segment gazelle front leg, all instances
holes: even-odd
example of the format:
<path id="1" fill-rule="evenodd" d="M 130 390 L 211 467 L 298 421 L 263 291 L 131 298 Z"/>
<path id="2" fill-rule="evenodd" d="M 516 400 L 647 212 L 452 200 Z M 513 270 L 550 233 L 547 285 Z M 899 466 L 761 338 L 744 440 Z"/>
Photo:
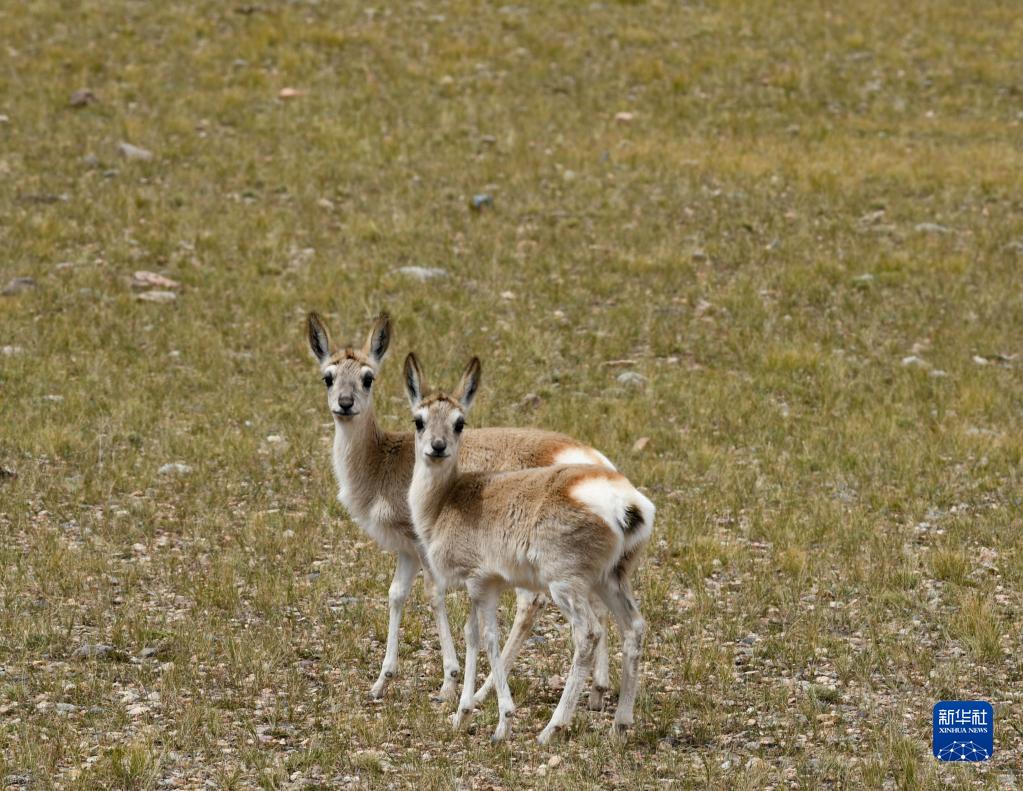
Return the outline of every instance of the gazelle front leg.
<path id="1" fill-rule="evenodd" d="M 538 613 L 546 605 L 547 599 L 543 593 L 536 593 L 523 589 L 516 589 L 516 611 L 513 623 L 501 654 L 502 661 L 506 670 L 513 665 L 530 631 Z M 474 698 L 476 705 L 481 705 L 494 687 L 494 678 L 492 672 L 477 692 Z"/>
<path id="2" fill-rule="evenodd" d="M 457 694 L 457 682 L 459 675 L 459 663 L 446 611 L 446 590 L 437 584 L 424 562 L 423 567 L 424 587 L 433 610 L 442 652 L 443 670 L 443 682 L 436 699 L 445 702 L 454 700 Z"/>
<path id="3" fill-rule="evenodd" d="M 456 711 L 452 716 L 452 724 L 457 729 L 467 726 L 474 712 L 473 696 L 479 647 L 479 620 L 477 607 L 474 599 L 470 598 L 470 607 L 465 626 L 465 633 L 466 653 L 463 686 L 460 700 Z"/>
<path id="4" fill-rule="evenodd" d="M 389 616 L 387 642 L 383 664 L 378 678 L 371 690 L 372 697 L 378 699 L 382 697 L 397 671 L 398 665 L 398 643 L 400 622 L 404 605 L 410 591 L 420 564 L 416 555 L 401 553 L 397 559 L 397 566 L 389 591 Z"/>

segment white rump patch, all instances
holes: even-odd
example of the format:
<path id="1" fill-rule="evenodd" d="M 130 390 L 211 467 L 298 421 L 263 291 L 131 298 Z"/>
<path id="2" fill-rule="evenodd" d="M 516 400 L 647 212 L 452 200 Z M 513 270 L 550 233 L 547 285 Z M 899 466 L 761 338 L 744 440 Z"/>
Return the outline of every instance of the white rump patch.
<path id="1" fill-rule="evenodd" d="M 577 464 L 602 466 L 613 471 L 617 468 L 601 453 L 594 449 L 580 446 L 565 449 L 558 452 L 554 458 L 554 464 Z"/>
<path id="2" fill-rule="evenodd" d="M 624 540 L 623 551 L 629 551 L 649 538 L 652 531 L 655 509 L 653 503 L 641 493 L 624 477 L 611 479 L 602 476 L 583 479 L 568 491 L 569 496 L 581 503 L 606 522 L 616 534 L 621 535 Z M 642 523 L 629 530 L 622 528 L 627 522 L 626 512 L 630 506 L 638 510 L 642 518 Z"/>

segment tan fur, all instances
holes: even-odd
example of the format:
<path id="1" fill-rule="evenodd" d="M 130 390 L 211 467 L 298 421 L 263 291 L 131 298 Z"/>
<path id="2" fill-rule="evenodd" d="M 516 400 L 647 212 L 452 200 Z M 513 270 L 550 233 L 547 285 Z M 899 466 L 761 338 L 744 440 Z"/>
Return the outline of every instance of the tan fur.
<path id="1" fill-rule="evenodd" d="M 623 634 L 622 690 L 615 720 L 617 729 L 631 726 L 644 624 L 629 588 L 628 573 L 652 529 L 654 506 L 619 473 L 587 465 L 565 465 L 508 472 L 466 471 L 459 465 L 470 435 L 460 430 L 478 387 L 480 366 L 475 357 L 467 368 L 456 396 L 423 394 L 418 360 L 410 353 L 405 366 L 407 390 L 417 424 L 415 466 L 408 496 L 416 535 L 425 546 L 429 570 L 440 588 L 465 585 L 472 605 L 466 628 L 465 684 L 454 724 L 459 727 L 472 715 L 474 676 L 479 645 L 479 618 L 483 619 L 493 676 L 499 699 L 499 723 L 493 739 L 507 738 L 510 728 L 508 719 L 514 708 L 497 644 L 496 611 L 497 595 L 508 586 L 548 592 L 571 623 L 576 650 L 571 671 L 559 705 L 539 738 L 543 743 L 569 724 L 582 686 L 593 664 L 603 630 L 591 605 L 599 598 L 613 609 Z"/>
<path id="2" fill-rule="evenodd" d="M 374 417 L 372 394 L 360 391 L 360 377 L 366 368 L 377 374 L 391 331 L 388 317 L 380 315 L 360 351 L 348 346 L 339 351 L 332 348 L 326 327 L 318 315 L 311 313 L 307 320 L 310 343 L 323 371 L 332 371 L 337 379 L 328 391 L 328 405 L 334 412 L 340 391 L 353 392 L 359 414 L 353 417 L 335 416 L 335 435 L 332 458 L 339 489 L 338 498 L 357 525 L 384 549 L 398 555 L 398 565 L 389 595 L 390 618 L 386 659 L 371 694 L 381 697 L 397 671 L 397 630 L 408 589 L 421 560 L 408 506 L 408 492 L 414 466 L 415 438 L 412 432 L 384 432 Z M 466 430 L 461 464 L 468 470 L 516 470 L 549 464 L 559 451 L 567 448 L 592 449 L 565 435 L 536 429 L 491 428 Z M 434 589 L 428 574 L 424 577 L 437 621 L 444 658 L 444 681 L 440 697 L 453 697 L 459 668 L 444 609 L 443 592 Z M 541 596 L 521 596 L 506 659 L 512 662 L 543 600 Z M 379 359 L 373 356 L 374 343 L 384 346 Z M 607 687 L 606 678 L 595 678 L 595 686 Z M 452 406 L 458 403 L 452 396 L 443 396 Z"/>

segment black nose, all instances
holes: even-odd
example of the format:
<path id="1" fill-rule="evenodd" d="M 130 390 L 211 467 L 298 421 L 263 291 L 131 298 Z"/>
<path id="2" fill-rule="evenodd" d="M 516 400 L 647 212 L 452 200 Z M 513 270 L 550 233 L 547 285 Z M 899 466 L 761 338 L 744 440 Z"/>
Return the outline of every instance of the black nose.
<path id="1" fill-rule="evenodd" d="M 435 453 L 441 453 L 445 451 L 447 444 L 445 440 L 441 439 L 433 439 L 431 443 L 432 448 Z"/>
<path id="2" fill-rule="evenodd" d="M 354 404 L 354 398 L 351 396 L 341 396 L 338 400 L 338 404 L 341 409 L 346 411 L 351 409 Z"/>

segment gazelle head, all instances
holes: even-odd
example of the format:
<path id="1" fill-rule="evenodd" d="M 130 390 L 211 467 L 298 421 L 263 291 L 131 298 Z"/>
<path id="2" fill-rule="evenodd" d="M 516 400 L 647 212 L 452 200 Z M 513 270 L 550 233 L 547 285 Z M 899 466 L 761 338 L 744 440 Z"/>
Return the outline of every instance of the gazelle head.
<path id="1" fill-rule="evenodd" d="M 421 455 L 431 464 L 442 464 L 457 458 L 467 415 L 478 389 L 481 371 L 480 360 L 474 356 L 467 366 L 458 387 L 451 395 L 441 391 L 437 391 L 427 394 L 422 370 L 414 353 L 410 353 L 405 360 L 404 369 L 405 383 L 414 418 L 417 456 Z"/>
<path id="2" fill-rule="evenodd" d="M 386 354 L 390 339 L 391 324 L 389 316 L 382 312 L 376 320 L 362 348 L 356 349 L 350 346 L 337 350 L 332 349 L 328 332 L 320 316 L 311 312 L 307 319 L 309 343 L 313 354 L 319 363 L 322 377 L 326 386 L 328 406 L 336 421 L 346 423 L 362 414 L 372 412 L 372 388 L 380 366 Z"/>

